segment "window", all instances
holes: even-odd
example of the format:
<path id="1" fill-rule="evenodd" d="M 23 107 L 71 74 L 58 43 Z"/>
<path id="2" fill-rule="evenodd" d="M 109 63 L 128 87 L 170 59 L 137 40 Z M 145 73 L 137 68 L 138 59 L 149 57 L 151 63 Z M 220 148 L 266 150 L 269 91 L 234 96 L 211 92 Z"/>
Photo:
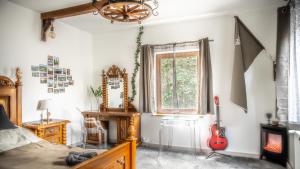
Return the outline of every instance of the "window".
<path id="1" fill-rule="evenodd" d="M 198 94 L 197 90 L 198 78 L 198 61 L 199 51 L 191 51 L 189 52 L 184 52 L 156 54 L 156 77 L 157 105 L 157 109 L 158 113 L 174 113 L 195 114 L 197 111 L 197 98 Z"/>

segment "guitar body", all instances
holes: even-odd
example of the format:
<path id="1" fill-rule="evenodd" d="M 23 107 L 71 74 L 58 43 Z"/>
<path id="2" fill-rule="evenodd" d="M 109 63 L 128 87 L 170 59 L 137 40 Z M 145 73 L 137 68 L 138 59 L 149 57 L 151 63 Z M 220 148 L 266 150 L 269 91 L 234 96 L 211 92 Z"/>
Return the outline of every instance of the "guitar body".
<path id="1" fill-rule="evenodd" d="M 222 150 L 226 149 L 228 145 L 228 141 L 225 135 L 225 128 L 220 126 L 220 122 L 219 107 L 219 98 L 220 97 L 216 96 L 214 97 L 214 101 L 216 105 L 216 112 L 217 116 L 216 123 L 214 124 L 210 127 L 211 135 L 211 136 L 208 141 L 208 145 L 211 149 L 215 151 L 216 150 Z"/>
<path id="2" fill-rule="evenodd" d="M 208 142 L 209 147 L 213 150 L 222 150 L 226 149 L 227 145 L 228 145 L 228 141 L 226 137 L 225 136 L 225 128 L 221 127 L 220 126 L 219 131 L 217 125 L 218 124 L 215 124 L 211 126 L 211 137 Z"/>

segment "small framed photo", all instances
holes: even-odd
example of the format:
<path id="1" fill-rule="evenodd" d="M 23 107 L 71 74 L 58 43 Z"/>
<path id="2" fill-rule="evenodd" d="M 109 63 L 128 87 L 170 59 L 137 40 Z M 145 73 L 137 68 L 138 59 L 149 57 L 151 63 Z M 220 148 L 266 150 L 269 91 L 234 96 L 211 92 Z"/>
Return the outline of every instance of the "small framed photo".
<path id="1" fill-rule="evenodd" d="M 59 64 L 59 58 L 58 57 L 54 57 L 53 60 L 54 66 L 58 66 Z"/>
<path id="2" fill-rule="evenodd" d="M 74 81 L 72 80 L 73 81 L 69 81 L 69 85 L 71 86 L 74 85 Z"/>
<path id="3" fill-rule="evenodd" d="M 64 84 L 64 87 L 68 87 L 69 85 L 68 81 L 67 83 L 66 81 Z"/>
<path id="4" fill-rule="evenodd" d="M 64 82 L 58 82 L 58 85 L 56 86 L 60 87 L 64 87 Z"/>
<path id="5" fill-rule="evenodd" d="M 67 73 L 67 69 L 65 68 L 63 68 L 63 73 L 62 74 L 66 75 Z"/>
<path id="6" fill-rule="evenodd" d="M 54 73 L 58 75 L 62 74 L 62 68 L 55 68 L 54 71 Z"/>
<path id="7" fill-rule="evenodd" d="M 72 76 L 67 76 L 67 80 L 69 81 L 72 81 Z"/>
<path id="8" fill-rule="evenodd" d="M 40 72 L 40 77 L 42 77 L 46 78 L 47 76 L 47 72 Z"/>
<path id="9" fill-rule="evenodd" d="M 54 73 L 53 67 L 48 67 L 48 73 L 49 75 L 53 75 Z"/>
<path id="10" fill-rule="evenodd" d="M 55 88 L 54 89 L 54 94 L 58 94 L 59 93 L 59 89 Z"/>
<path id="11" fill-rule="evenodd" d="M 67 75 L 70 75 L 70 69 L 67 69 Z"/>
<path id="12" fill-rule="evenodd" d="M 49 54 L 48 59 L 48 63 L 47 61 L 48 65 L 49 66 L 53 66 L 54 64 L 54 60 L 53 56 L 50 56 Z"/>
<path id="13" fill-rule="evenodd" d="M 61 93 L 65 93 L 65 88 L 59 88 L 59 92 Z"/>
<path id="14" fill-rule="evenodd" d="M 31 67 L 31 71 L 39 71 L 39 66 L 36 66 L 32 65 Z"/>
<path id="15" fill-rule="evenodd" d="M 53 93 L 53 88 L 48 88 L 48 93 Z"/>
<path id="16" fill-rule="evenodd" d="M 55 87 L 53 88 L 55 88 L 59 87 L 58 86 L 57 82 L 56 84 L 55 82 L 53 86 Z"/>
<path id="17" fill-rule="evenodd" d="M 54 85 L 53 77 L 51 77 L 53 78 L 49 77 L 47 83 L 48 83 L 48 87 L 53 87 Z"/>
<path id="18" fill-rule="evenodd" d="M 43 84 L 47 84 L 47 78 L 40 78 L 40 83 Z"/>
<path id="19" fill-rule="evenodd" d="M 40 77 L 40 73 L 38 72 L 32 72 L 32 77 Z"/>
<path id="20" fill-rule="evenodd" d="M 39 67 L 39 71 L 42 72 L 47 72 L 47 65 L 40 64 Z"/>
<path id="21" fill-rule="evenodd" d="M 59 75 L 58 77 L 58 81 L 66 81 L 66 76 L 64 75 Z"/>

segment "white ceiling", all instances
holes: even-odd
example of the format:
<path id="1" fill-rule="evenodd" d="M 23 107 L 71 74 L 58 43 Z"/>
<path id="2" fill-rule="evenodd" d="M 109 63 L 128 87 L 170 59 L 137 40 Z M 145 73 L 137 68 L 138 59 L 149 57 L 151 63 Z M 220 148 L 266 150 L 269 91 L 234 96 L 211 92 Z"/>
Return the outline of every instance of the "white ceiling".
<path id="1" fill-rule="evenodd" d="M 199 17 L 203 17 L 207 16 L 225 14 L 233 14 L 232 11 L 264 9 L 265 8 L 281 6 L 287 3 L 283 0 L 158 0 L 159 4 L 159 16 L 155 17 L 153 16 L 149 19 L 143 22 L 143 24 L 156 24 L 181 20 L 191 19 Z M 91 33 L 96 33 L 115 30 L 126 29 L 130 27 L 134 27 L 138 24 L 110 24 L 110 22 L 98 15 L 94 16 L 93 14 L 87 14 L 68 18 L 60 19 L 64 22 Z M 29 8 L 38 12 L 45 12 L 73 6 L 78 5 L 85 3 L 91 2 L 91 0 L 11 0 L 11 1 L 24 7 Z"/>

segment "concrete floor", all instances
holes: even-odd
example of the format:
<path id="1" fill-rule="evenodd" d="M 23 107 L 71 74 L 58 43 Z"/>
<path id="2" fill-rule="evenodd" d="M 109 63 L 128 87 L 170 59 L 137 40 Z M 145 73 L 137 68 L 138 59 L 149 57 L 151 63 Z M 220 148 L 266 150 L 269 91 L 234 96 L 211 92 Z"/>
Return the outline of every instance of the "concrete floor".
<path id="1" fill-rule="evenodd" d="M 285 169 L 282 166 L 268 162 L 269 161 L 255 159 L 243 158 L 238 157 L 220 156 L 215 156 L 209 159 L 205 159 L 206 156 L 194 156 L 190 154 L 183 153 L 167 152 L 162 152 L 158 157 L 158 152 L 157 150 L 141 147 L 139 147 L 137 151 L 137 169 Z"/>
<path id="2" fill-rule="evenodd" d="M 162 151 L 159 156 L 159 151 L 155 149 L 143 147 L 139 146 L 137 150 L 137 160 L 136 158 L 137 164 L 136 163 L 137 169 L 285 169 L 285 168 L 277 164 L 272 163 L 264 160 L 253 159 L 249 158 L 236 157 L 224 156 L 215 156 L 211 158 L 207 159 L 205 155 L 199 155 L 195 156 L 191 154 L 166 151 Z M 86 148 L 95 149 L 100 149 L 108 147 L 102 147 L 90 145 L 88 144 Z M 111 144 L 109 147 L 113 147 Z"/>

